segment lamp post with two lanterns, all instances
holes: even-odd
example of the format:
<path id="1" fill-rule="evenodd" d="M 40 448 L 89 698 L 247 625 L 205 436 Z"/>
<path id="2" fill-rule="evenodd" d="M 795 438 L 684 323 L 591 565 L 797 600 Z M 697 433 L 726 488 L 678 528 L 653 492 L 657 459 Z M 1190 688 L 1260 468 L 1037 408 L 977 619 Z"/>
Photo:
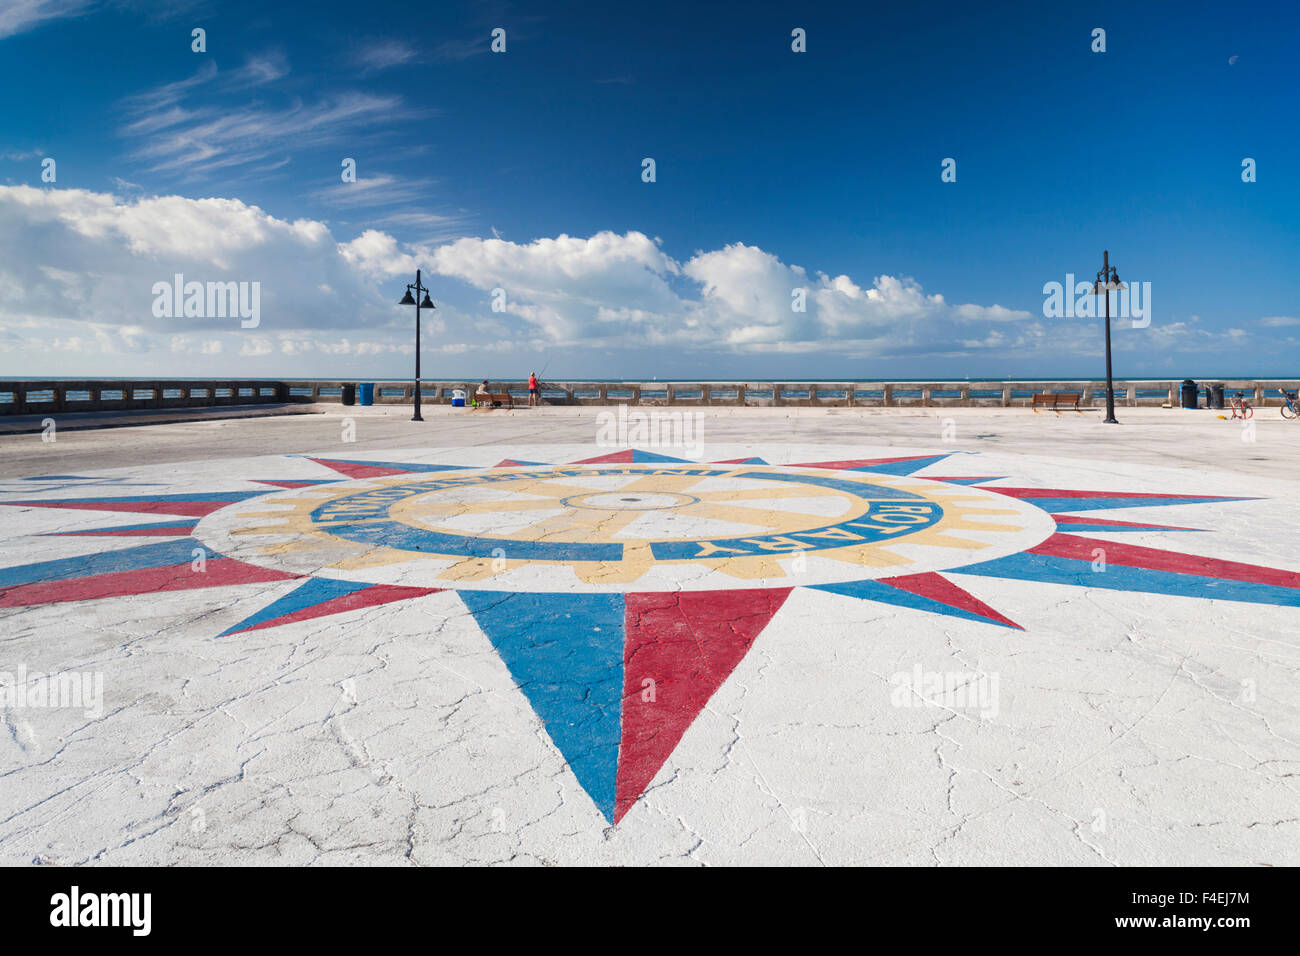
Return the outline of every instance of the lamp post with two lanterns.
<path id="1" fill-rule="evenodd" d="M 1105 327 L 1106 383 L 1107 414 L 1104 423 L 1118 423 L 1115 417 L 1112 372 L 1110 305 L 1109 292 L 1120 291 L 1126 288 L 1120 281 L 1116 269 L 1109 264 L 1108 250 L 1104 250 L 1103 269 L 1097 273 L 1092 294 L 1105 296 Z"/>
<path id="2" fill-rule="evenodd" d="M 421 285 L 421 271 L 417 268 L 416 283 L 407 285 L 406 292 L 399 305 L 416 305 L 415 340 L 414 412 L 412 421 L 424 421 L 421 414 L 420 357 L 421 350 L 420 339 L 420 308 L 436 309 L 428 294 L 429 290 Z M 424 295 L 423 300 L 419 302 L 418 297 L 422 291 Z"/>

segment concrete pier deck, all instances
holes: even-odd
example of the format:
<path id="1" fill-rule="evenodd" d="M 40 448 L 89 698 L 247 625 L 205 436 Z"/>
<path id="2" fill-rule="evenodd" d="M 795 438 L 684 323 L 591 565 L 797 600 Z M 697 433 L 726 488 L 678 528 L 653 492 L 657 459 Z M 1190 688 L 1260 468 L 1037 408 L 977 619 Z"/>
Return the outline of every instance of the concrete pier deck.
<path id="1" fill-rule="evenodd" d="M 0 436 L 0 861 L 8 864 L 485 863 L 1280 865 L 1300 863 L 1300 547 L 1300 425 L 1262 408 L 1246 426 L 1201 409 L 1119 408 L 1120 426 L 1101 424 L 1101 414 L 1005 408 L 642 408 L 620 425 L 618 408 L 579 407 L 481 411 L 432 406 L 413 424 L 409 406 L 347 407 L 296 405 L 304 414 L 78 430 Z"/>

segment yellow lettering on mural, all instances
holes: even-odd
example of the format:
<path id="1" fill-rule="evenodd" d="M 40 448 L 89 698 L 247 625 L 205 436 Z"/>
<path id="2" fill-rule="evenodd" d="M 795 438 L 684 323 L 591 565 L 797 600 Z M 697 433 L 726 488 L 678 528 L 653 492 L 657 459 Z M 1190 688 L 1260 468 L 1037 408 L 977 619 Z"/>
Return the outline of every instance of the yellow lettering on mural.
<path id="1" fill-rule="evenodd" d="M 843 540 L 850 541 L 865 540 L 864 536 L 841 529 L 824 529 L 824 530 L 813 532 L 796 532 L 797 536 L 801 538 L 822 538 L 836 540 Z"/>
<path id="2" fill-rule="evenodd" d="M 882 526 L 864 522 L 848 522 L 847 524 L 852 527 L 856 527 L 865 528 L 883 533 L 889 534 L 900 533 L 908 530 L 903 527 Z"/>
<path id="3" fill-rule="evenodd" d="M 736 554 L 745 554 L 750 553 L 743 549 L 727 548 L 712 544 L 708 542 L 697 542 L 702 550 L 694 557 L 706 557 L 721 552 L 726 552 Z"/>
<path id="4" fill-rule="evenodd" d="M 786 536 L 780 536 L 769 539 L 743 539 L 744 543 L 752 544 L 762 550 L 769 551 L 796 550 L 805 548 L 805 543 Z"/>

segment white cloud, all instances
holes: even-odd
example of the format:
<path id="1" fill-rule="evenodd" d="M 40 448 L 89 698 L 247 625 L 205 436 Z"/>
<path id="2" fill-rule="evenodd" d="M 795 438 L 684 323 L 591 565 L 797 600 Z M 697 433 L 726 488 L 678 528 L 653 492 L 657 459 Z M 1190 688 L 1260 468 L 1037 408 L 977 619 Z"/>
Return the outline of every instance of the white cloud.
<path id="1" fill-rule="evenodd" d="M 417 52 L 414 47 L 404 41 L 391 39 L 369 42 L 354 54 L 354 62 L 365 71 L 379 71 L 412 62 L 417 58 Z"/>
<path id="2" fill-rule="evenodd" d="M 0 6 L 0 39 L 32 29 L 48 21 L 82 15 L 92 10 L 96 5 L 95 0 L 5 0 Z"/>
<path id="3" fill-rule="evenodd" d="M 189 281 L 261 282 L 261 326 L 266 329 L 384 326 L 397 319 L 389 299 L 369 276 L 356 269 L 324 223 L 310 220 L 285 221 L 235 199 L 190 199 L 174 196 L 122 199 L 107 193 L 0 186 L 0 305 L 0 326 L 61 320 L 114 327 L 137 325 L 149 336 L 220 332 L 239 323 L 220 319 L 157 318 L 153 315 L 154 283 L 171 282 L 178 272 Z"/>
<path id="4" fill-rule="evenodd" d="M 951 304 L 910 277 L 878 275 L 868 280 L 810 270 L 757 247 L 738 242 L 677 261 L 655 239 L 638 232 L 548 237 L 521 244 L 496 238 L 462 238 L 438 245 L 402 243 L 379 228 L 341 239 L 319 220 L 284 220 L 236 199 L 165 196 L 126 198 L 90 191 L 0 186 L 0 322 L 7 375 L 31 367 L 21 356 L 59 350 L 87 355 L 158 353 L 154 368 L 228 369 L 231 356 L 239 356 L 241 373 L 288 374 L 284 367 L 341 375 L 340 361 L 391 360 L 411 353 L 411 310 L 397 305 L 403 286 L 421 268 L 439 309 L 421 316 L 428 350 L 452 357 L 560 350 L 580 366 L 596 351 L 620 350 L 652 364 L 693 352 L 701 370 L 716 365 L 708 356 L 817 356 L 835 364 L 858 358 L 926 360 L 984 354 L 1000 358 L 1084 354 L 1095 352 L 1095 328 L 1067 320 L 1047 323 L 1002 305 Z M 154 283 L 171 283 L 178 272 L 189 281 L 260 282 L 262 324 L 253 332 L 228 319 L 160 318 L 153 316 Z M 1117 333 L 1116 348 L 1204 347 L 1226 336 L 1176 323 L 1157 323 L 1139 335 Z M 803 290 L 804 312 L 791 309 L 795 290 Z M 503 311 L 492 310 L 497 288 L 503 292 Z"/>
<path id="5" fill-rule="evenodd" d="M 195 175 L 249 165 L 265 172 L 285 163 L 289 152 L 335 143 L 362 130 L 388 125 L 431 115 L 408 109 L 400 96 L 346 91 L 310 103 L 286 98 L 280 108 L 246 100 L 248 89 L 267 86 L 290 72 L 286 58 L 276 50 L 250 55 L 241 67 L 222 75 L 213 60 L 208 60 L 192 75 L 128 97 L 122 104 L 128 117 L 120 132 L 136 142 L 131 158 L 149 164 L 149 171 Z M 186 105 L 202 93 L 203 105 Z"/>
<path id="6" fill-rule="evenodd" d="M 681 264 L 661 251 L 659 242 L 635 231 L 622 235 L 604 231 L 588 239 L 566 236 L 520 244 L 494 239 L 464 238 L 432 250 L 435 269 L 487 292 L 500 287 L 506 294 L 506 313 L 524 320 L 543 338 L 561 345 L 651 345 L 758 352 L 883 354 L 927 348 L 980 347 L 980 340 L 969 336 L 969 326 L 1026 319 L 1031 315 L 999 306 L 949 306 L 940 294 L 927 294 L 914 279 L 881 275 L 864 288 L 846 275 L 809 274 L 803 267 L 782 262 L 775 254 L 741 243 L 698 253 Z M 798 290 L 803 292 L 804 311 L 794 310 Z"/>
<path id="7" fill-rule="evenodd" d="M 418 267 L 416 259 L 409 253 L 401 250 L 396 239 L 390 235 L 371 228 L 353 240 L 339 246 L 340 254 L 348 263 L 367 275 L 374 277 L 382 277 L 413 273 Z"/>
<path id="8" fill-rule="evenodd" d="M 1012 310 L 996 304 L 987 307 L 969 304 L 954 307 L 954 314 L 960 318 L 975 321 L 979 320 L 996 322 L 1025 320 L 1032 317 L 1032 313 L 1021 310 Z"/>

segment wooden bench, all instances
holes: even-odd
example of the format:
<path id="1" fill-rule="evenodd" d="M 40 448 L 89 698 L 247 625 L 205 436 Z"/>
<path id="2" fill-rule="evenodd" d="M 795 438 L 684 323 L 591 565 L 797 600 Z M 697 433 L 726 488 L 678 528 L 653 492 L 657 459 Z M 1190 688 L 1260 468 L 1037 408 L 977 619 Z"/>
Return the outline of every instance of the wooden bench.
<path id="1" fill-rule="evenodd" d="M 1033 395 L 1031 405 L 1032 409 L 1036 413 L 1039 406 L 1051 405 L 1052 410 L 1058 410 L 1059 406 L 1063 404 L 1071 405 L 1077 412 L 1079 402 L 1081 398 L 1081 393 L 1038 393 Z"/>
<path id="2" fill-rule="evenodd" d="M 508 392 L 502 393 L 474 393 L 473 398 L 478 404 L 477 408 L 485 408 L 490 409 L 494 407 L 498 404 L 508 408 L 513 408 L 513 396 Z"/>

